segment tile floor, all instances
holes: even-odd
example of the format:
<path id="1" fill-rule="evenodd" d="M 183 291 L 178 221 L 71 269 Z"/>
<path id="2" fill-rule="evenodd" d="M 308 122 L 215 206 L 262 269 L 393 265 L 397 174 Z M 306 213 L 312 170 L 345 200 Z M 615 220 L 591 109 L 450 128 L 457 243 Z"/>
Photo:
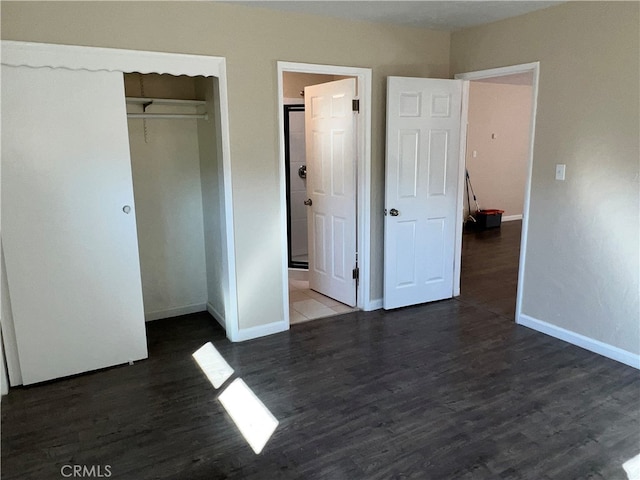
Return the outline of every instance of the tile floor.
<path id="1" fill-rule="evenodd" d="M 307 321 L 353 311 L 357 309 L 343 304 L 337 301 L 309 289 L 309 281 L 297 280 L 289 278 L 289 285 L 290 324 L 302 323 Z"/>

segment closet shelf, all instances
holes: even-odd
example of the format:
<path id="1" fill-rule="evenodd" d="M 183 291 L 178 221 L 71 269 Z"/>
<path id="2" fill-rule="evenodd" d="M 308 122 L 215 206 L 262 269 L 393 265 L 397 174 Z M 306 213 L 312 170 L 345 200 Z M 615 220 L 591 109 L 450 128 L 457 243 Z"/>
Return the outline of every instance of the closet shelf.
<path id="1" fill-rule="evenodd" d="M 202 100 L 193 100 L 171 99 L 152 98 L 136 97 L 126 97 L 126 104 L 151 105 L 163 105 L 186 106 L 201 106 L 206 105 L 206 101 Z"/>
<path id="2" fill-rule="evenodd" d="M 177 106 L 186 106 L 197 107 L 206 105 L 206 101 L 200 100 L 167 99 L 157 98 L 133 97 L 125 97 L 128 105 L 142 105 L 143 109 L 143 113 L 127 113 L 127 118 L 150 119 L 203 119 L 208 120 L 208 115 L 204 113 L 191 114 L 187 113 L 150 113 L 145 110 L 152 105 Z"/>

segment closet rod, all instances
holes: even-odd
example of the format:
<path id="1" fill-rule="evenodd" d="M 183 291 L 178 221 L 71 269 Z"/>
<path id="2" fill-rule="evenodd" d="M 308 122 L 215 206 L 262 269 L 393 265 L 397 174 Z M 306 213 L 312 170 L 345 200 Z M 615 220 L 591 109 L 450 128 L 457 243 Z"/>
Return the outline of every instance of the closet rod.
<path id="1" fill-rule="evenodd" d="M 127 118 L 148 119 L 201 119 L 208 120 L 208 114 L 183 114 L 161 113 L 127 113 Z"/>

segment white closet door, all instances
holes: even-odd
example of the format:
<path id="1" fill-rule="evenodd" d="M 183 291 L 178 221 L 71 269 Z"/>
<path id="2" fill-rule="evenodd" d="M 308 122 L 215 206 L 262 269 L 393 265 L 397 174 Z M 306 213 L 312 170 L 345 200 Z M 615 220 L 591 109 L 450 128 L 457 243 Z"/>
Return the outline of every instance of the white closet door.
<path id="1" fill-rule="evenodd" d="M 91 72 L 44 68 L 10 67 L 2 65 L 2 232 L 8 281 L 23 383 L 29 384 L 146 358 L 147 352 L 126 117 L 122 74 L 115 72 Z"/>

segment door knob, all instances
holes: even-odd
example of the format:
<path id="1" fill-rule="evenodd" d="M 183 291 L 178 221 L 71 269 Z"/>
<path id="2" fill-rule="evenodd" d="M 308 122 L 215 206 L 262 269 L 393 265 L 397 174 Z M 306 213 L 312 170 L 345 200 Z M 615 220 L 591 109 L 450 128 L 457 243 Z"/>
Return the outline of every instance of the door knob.
<path id="1" fill-rule="evenodd" d="M 311 206 L 313 202 L 312 201 L 311 199 L 308 199 L 303 202 L 305 206 Z"/>
<path id="2" fill-rule="evenodd" d="M 125 214 L 129 214 L 131 211 L 131 207 L 128 205 L 124 205 L 122 209 Z"/>
<path id="3" fill-rule="evenodd" d="M 391 216 L 395 216 L 393 217 L 399 216 L 399 211 L 397 209 L 393 208 L 389 211 L 389 212 Z"/>

